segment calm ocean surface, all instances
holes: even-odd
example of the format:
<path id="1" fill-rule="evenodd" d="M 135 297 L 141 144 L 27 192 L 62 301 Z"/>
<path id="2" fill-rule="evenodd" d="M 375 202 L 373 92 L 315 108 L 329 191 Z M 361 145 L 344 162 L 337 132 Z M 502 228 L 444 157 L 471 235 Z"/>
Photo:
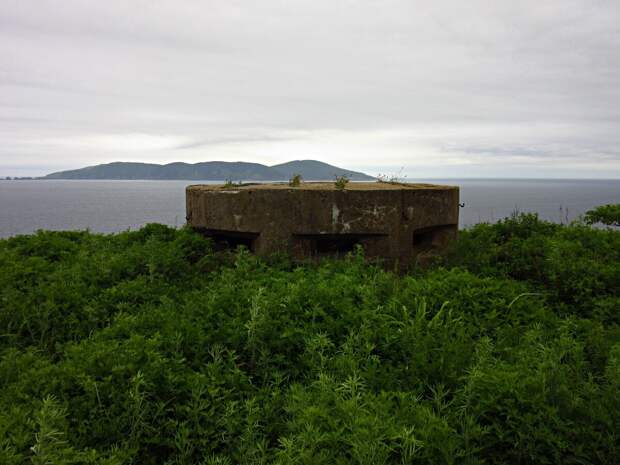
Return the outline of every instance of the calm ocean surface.
<path id="1" fill-rule="evenodd" d="M 39 229 L 62 230 L 88 229 L 98 232 L 113 232 L 138 228 L 149 222 L 157 222 L 180 227 L 185 223 L 185 186 L 199 181 L 83 181 L 47 180 L 43 181 L 0 181 L 0 237 L 34 232 Z M 453 179 L 445 180 L 433 179 L 426 182 L 460 185 L 461 201 L 465 204 L 460 213 L 460 226 L 464 227 L 480 222 L 492 222 L 509 215 L 515 210 L 539 213 L 541 217 L 558 222 L 570 221 L 591 208 L 601 204 L 620 203 L 620 180 L 493 180 Z"/>

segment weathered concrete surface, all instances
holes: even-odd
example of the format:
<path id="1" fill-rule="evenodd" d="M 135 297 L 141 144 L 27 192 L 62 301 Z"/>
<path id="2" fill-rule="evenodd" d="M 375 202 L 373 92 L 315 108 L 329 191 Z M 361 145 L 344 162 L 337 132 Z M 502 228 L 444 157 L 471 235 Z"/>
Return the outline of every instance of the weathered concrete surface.
<path id="1" fill-rule="evenodd" d="M 459 187 L 424 184 L 398 184 L 374 182 L 370 183 L 348 183 L 343 191 L 336 189 L 334 183 L 304 183 L 297 187 L 291 187 L 287 184 L 256 184 L 228 187 L 221 185 L 196 185 L 188 187 L 186 193 L 187 220 L 189 225 L 219 240 L 245 245 L 255 252 L 261 255 L 284 251 L 297 258 L 304 258 L 345 253 L 357 244 L 363 245 L 367 257 L 382 259 L 388 264 L 406 267 L 427 256 L 429 252 L 441 251 L 457 234 L 459 207 Z"/>

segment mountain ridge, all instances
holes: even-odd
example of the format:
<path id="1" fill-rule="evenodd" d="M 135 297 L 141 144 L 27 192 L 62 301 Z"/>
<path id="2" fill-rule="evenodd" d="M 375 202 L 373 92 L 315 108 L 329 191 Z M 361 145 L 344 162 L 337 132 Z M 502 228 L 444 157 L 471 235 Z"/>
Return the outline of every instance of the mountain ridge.
<path id="1" fill-rule="evenodd" d="M 363 173 L 345 169 L 315 160 L 294 160 L 285 163 L 269 166 L 258 163 L 242 162 L 211 161 L 194 163 L 174 162 L 166 164 L 141 163 L 137 162 L 115 162 L 85 167 L 80 169 L 61 171 L 48 174 L 40 179 L 143 180 L 189 180 L 222 181 L 226 180 L 241 181 L 286 181 L 296 174 L 301 174 L 302 178 L 309 181 L 331 180 L 339 176 L 345 176 L 354 181 L 373 180 L 374 178 Z"/>

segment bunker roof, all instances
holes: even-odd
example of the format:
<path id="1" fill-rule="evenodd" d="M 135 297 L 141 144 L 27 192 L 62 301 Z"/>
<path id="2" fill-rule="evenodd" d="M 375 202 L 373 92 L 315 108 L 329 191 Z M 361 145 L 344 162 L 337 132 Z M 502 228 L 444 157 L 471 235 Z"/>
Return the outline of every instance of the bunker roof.
<path id="1" fill-rule="evenodd" d="M 209 185 L 205 184 L 188 186 L 189 189 L 196 190 L 216 191 L 223 190 L 318 190 L 331 191 L 338 190 L 334 182 L 303 182 L 298 186 L 294 187 L 285 182 L 280 183 L 249 183 L 237 185 L 211 184 Z M 459 188 L 455 186 L 420 183 L 369 182 L 357 182 L 351 181 L 346 184 L 345 190 L 349 191 L 353 190 L 358 191 L 395 190 L 449 190 Z"/>

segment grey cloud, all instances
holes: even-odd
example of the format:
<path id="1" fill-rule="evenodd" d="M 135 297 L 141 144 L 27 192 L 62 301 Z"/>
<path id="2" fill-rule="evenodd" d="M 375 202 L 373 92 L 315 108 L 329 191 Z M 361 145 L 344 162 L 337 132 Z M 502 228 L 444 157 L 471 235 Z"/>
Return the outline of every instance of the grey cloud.
<path id="1" fill-rule="evenodd" d="M 197 148 L 207 146 L 212 146 L 232 144 L 242 144 L 258 142 L 273 142 L 294 140 L 296 138 L 290 137 L 279 137 L 265 135 L 261 136 L 243 136 L 223 138 L 225 137 L 204 139 L 180 145 L 174 148 L 180 150 Z"/>

